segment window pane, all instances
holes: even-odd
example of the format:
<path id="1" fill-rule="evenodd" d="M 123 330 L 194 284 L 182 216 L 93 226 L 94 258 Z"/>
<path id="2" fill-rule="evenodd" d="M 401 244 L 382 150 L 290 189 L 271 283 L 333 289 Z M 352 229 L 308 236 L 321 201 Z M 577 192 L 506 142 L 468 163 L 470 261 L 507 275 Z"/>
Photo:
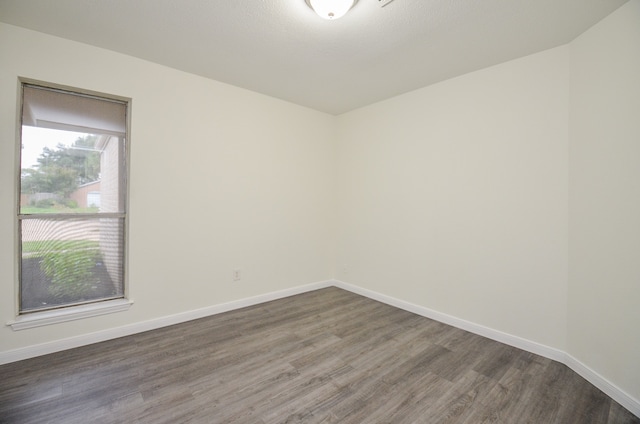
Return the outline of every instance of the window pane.
<path id="1" fill-rule="evenodd" d="M 124 212 L 124 171 L 126 120 L 126 102 L 91 96 L 27 84 L 23 84 L 21 152 L 20 207 L 21 214 L 77 213 Z"/>
<path id="2" fill-rule="evenodd" d="M 43 128 L 23 126 L 22 135 L 20 210 L 22 214 L 124 212 L 122 181 L 123 170 L 124 138 L 115 136 L 81 133 Z"/>
<path id="3" fill-rule="evenodd" d="M 21 220 L 22 251 L 21 270 L 21 312 L 105 299 L 121 298 L 124 294 L 123 262 L 124 218 L 103 218 L 98 216 L 94 218 L 38 218 Z"/>

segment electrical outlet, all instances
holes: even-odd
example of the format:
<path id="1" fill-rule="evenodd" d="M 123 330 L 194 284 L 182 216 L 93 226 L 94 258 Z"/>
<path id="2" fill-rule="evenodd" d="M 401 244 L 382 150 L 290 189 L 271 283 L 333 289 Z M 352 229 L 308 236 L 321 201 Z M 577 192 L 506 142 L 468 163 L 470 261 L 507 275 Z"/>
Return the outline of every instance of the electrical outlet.
<path id="1" fill-rule="evenodd" d="M 233 272 L 233 281 L 237 281 L 241 280 L 241 270 L 239 269 L 234 269 Z"/>
<path id="2" fill-rule="evenodd" d="M 347 265 L 345 264 L 343 264 L 342 269 L 342 273 L 344 274 L 348 274 L 349 270 Z"/>

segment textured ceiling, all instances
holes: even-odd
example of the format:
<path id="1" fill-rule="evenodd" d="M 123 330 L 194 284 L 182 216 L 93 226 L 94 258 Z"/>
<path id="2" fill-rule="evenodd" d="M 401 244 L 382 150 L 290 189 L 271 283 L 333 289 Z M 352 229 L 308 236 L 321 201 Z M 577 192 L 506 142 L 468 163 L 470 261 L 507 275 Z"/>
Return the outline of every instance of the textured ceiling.
<path id="1" fill-rule="evenodd" d="M 629 0 L 394 0 L 382 8 L 380 0 L 362 0 L 343 18 L 333 21 L 324 20 L 313 13 L 302 0 L 0 0 L 0 21 L 127 54 L 289 101 L 332 114 L 338 114 L 446 79 L 567 43 Z"/>

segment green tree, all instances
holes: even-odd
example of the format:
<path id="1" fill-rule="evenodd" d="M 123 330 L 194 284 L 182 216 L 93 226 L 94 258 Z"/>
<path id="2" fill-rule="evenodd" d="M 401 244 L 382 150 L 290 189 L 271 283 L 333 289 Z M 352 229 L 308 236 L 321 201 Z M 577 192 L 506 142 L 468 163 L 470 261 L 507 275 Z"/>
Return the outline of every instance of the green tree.
<path id="1" fill-rule="evenodd" d="M 78 186 L 77 177 L 77 172 L 72 169 L 55 165 L 34 169 L 24 169 L 22 175 L 22 183 L 21 187 L 23 193 L 53 193 L 63 198 L 68 197 L 72 192 L 76 190 Z"/>
<path id="2" fill-rule="evenodd" d="M 60 144 L 53 148 L 45 147 L 37 160 L 38 164 L 32 168 L 22 169 L 21 192 L 26 193 L 53 193 L 63 198 L 68 197 L 80 185 L 98 180 L 100 169 L 100 153 L 94 148 L 99 137 L 93 134 L 78 138 L 70 147 Z"/>

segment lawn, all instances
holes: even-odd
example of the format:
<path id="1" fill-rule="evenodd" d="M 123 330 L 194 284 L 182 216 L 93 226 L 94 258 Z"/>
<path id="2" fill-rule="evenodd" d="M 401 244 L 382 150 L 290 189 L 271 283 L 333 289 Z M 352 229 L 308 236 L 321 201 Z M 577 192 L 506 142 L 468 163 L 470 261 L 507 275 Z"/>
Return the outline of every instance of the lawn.
<path id="1" fill-rule="evenodd" d="M 45 208 L 41 208 L 29 206 L 21 206 L 20 213 L 24 215 L 33 214 L 68 214 L 91 213 L 99 213 L 99 208 L 94 207 L 82 208 L 71 208 L 59 206 L 55 207 Z"/>

